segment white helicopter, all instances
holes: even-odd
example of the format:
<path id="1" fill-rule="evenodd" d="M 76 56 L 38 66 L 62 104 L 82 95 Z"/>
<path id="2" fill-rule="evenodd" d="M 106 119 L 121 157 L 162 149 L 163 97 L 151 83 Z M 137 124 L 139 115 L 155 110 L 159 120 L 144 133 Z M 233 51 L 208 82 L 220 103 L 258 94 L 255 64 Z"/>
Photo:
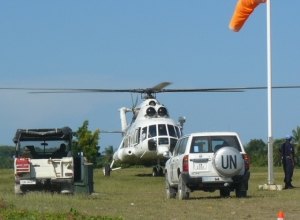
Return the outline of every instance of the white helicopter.
<path id="1" fill-rule="evenodd" d="M 134 165 L 141 164 L 154 164 L 156 161 L 156 166 L 152 170 L 152 176 L 163 176 L 163 171 L 161 164 L 165 164 L 166 158 L 162 155 L 168 151 L 173 152 L 178 139 L 182 136 L 183 125 L 186 121 L 186 117 L 178 117 L 178 124 L 172 119 L 170 117 L 168 109 L 156 99 L 156 93 L 167 92 L 243 92 L 243 90 L 252 89 L 265 89 L 268 87 L 256 87 L 222 88 L 207 88 L 185 89 L 163 89 L 172 83 L 168 82 L 163 82 L 153 87 L 146 89 L 112 90 L 98 89 L 94 90 L 90 89 L 83 90 L 86 92 L 127 92 L 144 94 L 142 103 L 138 106 L 134 105 L 133 108 L 128 108 L 124 107 L 119 109 L 122 129 L 119 133 L 122 133 L 122 140 L 120 145 L 116 152 L 114 153 L 111 165 L 105 163 L 103 170 L 105 176 L 110 176 L 111 171 L 121 168 L 112 168 L 115 162 L 130 164 Z M 130 124 L 127 123 L 126 112 L 132 112 L 133 114 L 132 120 Z M 299 86 L 275 86 L 271 88 L 300 88 Z M 115 131 L 107 133 L 117 133 Z"/>
<path id="2" fill-rule="evenodd" d="M 103 133 L 122 133 L 122 140 L 119 147 L 113 156 L 113 160 L 111 164 L 105 164 L 103 171 L 105 176 L 110 176 L 112 170 L 121 169 L 119 168 L 112 169 L 115 162 L 130 164 L 138 164 L 145 165 L 157 163 L 157 166 L 153 168 L 152 173 L 153 176 L 159 176 L 163 175 L 163 170 L 161 166 L 165 161 L 163 154 L 168 151 L 172 152 L 177 142 L 177 139 L 182 136 L 183 125 L 186 121 L 185 117 L 179 117 L 178 123 L 171 119 L 167 108 L 156 99 L 156 93 L 169 92 L 243 92 L 244 90 L 259 89 L 266 89 L 268 88 L 263 86 L 257 87 L 243 87 L 221 88 L 206 88 L 184 89 L 163 89 L 172 83 L 167 82 L 163 82 L 153 87 L 145 89 L 79 89 L 57 88 L 0 88 L 0 90 L 32 90 L 34 91 L 29 93 L 67 93 L 90 92 L 122 92 L 139 93 L 142 95 L 143 101 L 139 106 L 134 105 L 133 108 L 124 108 L 119 109 L 122 129 L 121 131 L 100 131 Z M 273 86 L 272 89 L 291 88 L 300 88 L 300 86 Z M 127 123 L 126 113 L 130 112 L 134 113 L 130 124 Z"/>
<path id="3" fill-rule="evenodd" d="M 166 86 L 171 83 L 162 83 L 152 88 L 139 92 L 147 94 L 143 97 L 144 101 L 139 106 L 135 106 L 132 108 L 119 108 L 121 121 L 123 139 L 117 151 L 114 153 L 111 165 L 105 164 L 103 169 L 104 175 L 109 176 L 111 172 L 114 162 L 120 162 L 130 164 L 141 164 L 150 163 L 156 160 L 157 162 L 157 166 L 153 168 L 152 175 L 155 176 L 163 176 L 163 170 L 161 166 L 161 162 L 165 162 L 164 153 L 168 151 L 172 152 L 177 142 L 177 139 L 181 137 L 182 133 L 183 125 L 185 121 L 185 117 L 179 117 L 178 124 L 172 119 L 170 117 L 168 109 L 155 98 L 154 94 L 161 91 Z M 133 112 L 133 117 L 131 123 L 127 123 L 126 112 Z"/>

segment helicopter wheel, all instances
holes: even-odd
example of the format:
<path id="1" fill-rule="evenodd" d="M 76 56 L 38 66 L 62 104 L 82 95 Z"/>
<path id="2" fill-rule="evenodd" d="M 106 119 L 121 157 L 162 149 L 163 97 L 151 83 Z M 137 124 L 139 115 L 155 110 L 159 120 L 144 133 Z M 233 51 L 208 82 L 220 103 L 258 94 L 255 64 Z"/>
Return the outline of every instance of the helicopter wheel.
<path id="1" fill-rule="evenodd" d="M 110 166 L 109 164 L 105 164 L 103 169 L 105 177 L 106 176 L 110 176 L 111 171 Z"/>
<path id="2" fill-rule="evenodd" d="M 158 175 L 160 176 L 164 176 L 163 168 L 161 166 L 159 169 Z"/>
<path id="3" fill-rule="evenodd" d="M 152 175 L 153 177 L 157 177 L 158 176 L 158 172 L 156 167 L 154 167 L 153 170 Z"/>
<path id="4" fill-rule="evenodd" d="M 161 167 L 157 168 L 159 167 L 154 167 L 153 169 L 152 176 L 155 177 L 160 176 L 164 176 L 163 172 L 163 168 Z"/>

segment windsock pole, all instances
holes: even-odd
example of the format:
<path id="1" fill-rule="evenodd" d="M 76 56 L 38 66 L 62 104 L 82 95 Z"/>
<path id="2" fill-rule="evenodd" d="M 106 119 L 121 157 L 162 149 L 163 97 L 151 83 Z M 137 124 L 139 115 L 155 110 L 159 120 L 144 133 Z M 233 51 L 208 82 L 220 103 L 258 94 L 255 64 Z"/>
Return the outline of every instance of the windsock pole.
<path id="1" fill-rule="evenodd" d="M 274 184 L 273 165 L 273 145 L 272 116 L 272 67 L 271 46 L 271 0 L 268 0 L 267 3 L 267 55 L 267 62 L 268 78 L 267 76 L 268 82 L 268 111 L 268 182 L 269 186 Z"/>

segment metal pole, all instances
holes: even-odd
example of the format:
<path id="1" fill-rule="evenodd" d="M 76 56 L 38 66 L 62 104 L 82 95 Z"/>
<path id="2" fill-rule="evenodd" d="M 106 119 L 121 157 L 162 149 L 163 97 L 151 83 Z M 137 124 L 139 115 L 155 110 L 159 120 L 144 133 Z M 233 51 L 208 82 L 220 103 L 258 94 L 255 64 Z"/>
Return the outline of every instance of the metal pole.
<path id="1" fill-rule="evenodd" d="M 266 5 L 267 3 L 267 64 L 268 74 L 267 79 L 268 77 L 268 184 L 270 185 L 274 184 L 273 165 L 273 145 L 272 124 L 272 68 L 271 63 L 272 65 L 271 58 L 271 0 L 267 0 Z"/>

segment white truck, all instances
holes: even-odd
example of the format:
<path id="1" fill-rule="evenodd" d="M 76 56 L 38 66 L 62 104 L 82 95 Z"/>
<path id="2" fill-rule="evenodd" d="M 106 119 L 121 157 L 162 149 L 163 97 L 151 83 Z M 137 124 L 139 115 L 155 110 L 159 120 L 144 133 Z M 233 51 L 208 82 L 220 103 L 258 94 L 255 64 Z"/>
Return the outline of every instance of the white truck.
<path id="1" fill-rule="evenodd" d="M 74 182 L 83 182 L 84 170 L 84 163 L 83 156 L 72 155 L 72 130 L 68 127 L 62 127 L 64 128 L 48 129 L 18 129 L 13 140 L 15 144 L 14 172 L 15 178 L 15 194 L 22 194 L 31 191 L 48 191 L 66 194 L 74 194 Z"/>

